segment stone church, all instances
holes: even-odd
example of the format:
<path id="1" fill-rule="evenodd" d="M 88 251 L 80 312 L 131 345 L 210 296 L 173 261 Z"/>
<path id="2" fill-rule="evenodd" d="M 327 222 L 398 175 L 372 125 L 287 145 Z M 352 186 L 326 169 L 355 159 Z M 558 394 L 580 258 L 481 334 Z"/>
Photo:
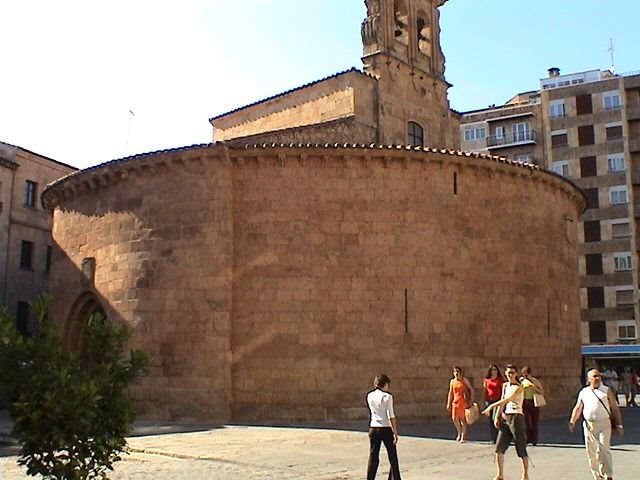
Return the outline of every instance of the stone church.
<path id="1" fill-rule="evenodd" d="M 152 370 L 133 391 L 143 417 L 187 421 L 325 421 L 366 418 L 363 399 L 375 374 L 383 370 L 392 377 L 399 417 L 442 416 L 451 366 L 460 364 L 479 389 L 488 363 L 530 363 L 548 387 L 550 408 L 567 408 L 580 373 L 576 222 L 586 203 L 582 192 L 562 177 L 510 159 L 458 151 L 458 115 L 449 108 L 439 32 L 439 0 L 369 0 L 362 27 L 364 71 L 352 69 L 210 119 L 216 142 L 127 157 L 80 171 L 47 186 L 42 202 L 53 211 L 55 248 L 50 287 L 56 300 L 50 316 L 61 325 L 68 347 L 81 351 L 86 317 L 96 310 L 133 327 L 133 345 L 150 353 Z"/>

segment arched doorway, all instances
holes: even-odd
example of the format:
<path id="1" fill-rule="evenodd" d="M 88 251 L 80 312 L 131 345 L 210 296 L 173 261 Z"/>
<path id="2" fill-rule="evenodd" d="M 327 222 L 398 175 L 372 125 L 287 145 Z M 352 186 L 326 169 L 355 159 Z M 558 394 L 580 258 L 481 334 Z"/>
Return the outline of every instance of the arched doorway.
<path id="1" fill-rule="evenodd" d="M 71 309 L 64 328 L 64 336 L 63 340 L 66 347 L 71 351 L 79 353 L 81 357 L 85 357 L 87 349 L 86 338 L 87 323 L 92 314 L 98 313 L 106 317 L 105 312 L 97 298 L 92 292 L 85 292 L 79 296 Z"/>

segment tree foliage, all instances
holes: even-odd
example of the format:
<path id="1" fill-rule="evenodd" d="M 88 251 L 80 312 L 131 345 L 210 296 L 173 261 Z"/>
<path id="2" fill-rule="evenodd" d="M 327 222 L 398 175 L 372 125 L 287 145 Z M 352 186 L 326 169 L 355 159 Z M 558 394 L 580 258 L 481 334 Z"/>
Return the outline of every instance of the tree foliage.
<path id="1" fill-rule="evenodd" d="M 14 422 L 13 433 L 21 445 L 19 464 L 26 466 L 28 475 L 54 479 L 76 480 L 100 478 L 107 479 L 107 474 L 126 451 L 126 437 L 130 432 L 134 418 L 133 404 L 126 394 L 127 387 L 147 370 L 147 355 L 140 351 L 130 351 L 125 359 L 125 345 L 132 332 L 124 326 L 116 327 L 101 315 L 94 315 L 87 319 L 86 337 L 87 347 L 86 358 L 64 349 L 58 330 L 46 317 L 50 298 L 46 295 L 31 303 L 38 320 L 38 333 L 32 338 L 23 337 L 16 329 L 14 320 L 4 310 L 0 310 L 0 382 L 10 399 L 9 411 Z"/>

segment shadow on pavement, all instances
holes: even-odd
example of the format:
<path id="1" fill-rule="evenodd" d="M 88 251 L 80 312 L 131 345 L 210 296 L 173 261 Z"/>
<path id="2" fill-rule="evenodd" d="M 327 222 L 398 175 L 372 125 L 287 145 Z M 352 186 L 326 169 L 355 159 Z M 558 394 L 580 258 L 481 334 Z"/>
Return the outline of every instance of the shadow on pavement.
<path id="1" fill-rule="evenodd" d="M 301 428 L 310 429 L 367 432 L 367 421 L 360 421 L 325 423 L 254 423 L 248 424 L 242 423 L 199 425 L 164 422 L 152 422 L 144 421 L 136 422 L 131 437 L 139 437 L 183 433 L 205 432 L 230 426 L 235 427 Z M 584 448 L 582 430 L 578 427 L 574 433 L 569 432 L 567 424 L 568 413 L 567 417 L 542 419 L 540 425 L 540 445 L 562 448 Z M 453 440 L 456 434 L 453 425 L 449 422 L 440 418 L 416 422 L 403 422 L 400 417 L 398 421 L 401 436 L 432 439 Z M 640 444 L 640 408 L 621 408 L 626 432 L 621 439 L 617 434 L 612 434 L 612 446 L 614 450 L 627 451 L 615 445 L 628 444 Z M 6 411 L 0 416 L 1 424 L 0 433 L 6 441 L 0 441 L 0 456 L 16 455 L 20 449 L 9 435 L 11 427 Z M 489 442 L 488 420 L 482 417 L 478 422 L 470 427 L 468 433 L 468 442 Z"/>
<path id="2" fill-rule="evenodd" d="M 543 418 L 540 423 L 540 445 L 545 445 L 572 448 L 578 446 L 584 449 L 584 443 L 581 426 L 573 433 L 568 430 L 568 421 L 569 411 L 567 416 L 547 419 Z M 398 422 L 400 435 L 421 438 L 452 440 L 456 437 L 456 430 L 450 422 L 442 419 L 429 419 L 422 422 L 404 422 L 399 417 Z M 234 423 L 229 426 L 244 427 L 299 428 L 361 432 L 367 432 L 367 420 L 355 422 L 315 423 L 271 423 L 267 422 L 259 424 Z M 612 445 L 623 444 L 640 444 L 640 408 L 621 408 L 625 426 L 625 434 L 621 439 L 615 432 L 612 436 Z M 468 428 L 468 440 L 472 442 L 488 442 L 489 438 L 488 420 L 482 417 L 478 422 Z"/>

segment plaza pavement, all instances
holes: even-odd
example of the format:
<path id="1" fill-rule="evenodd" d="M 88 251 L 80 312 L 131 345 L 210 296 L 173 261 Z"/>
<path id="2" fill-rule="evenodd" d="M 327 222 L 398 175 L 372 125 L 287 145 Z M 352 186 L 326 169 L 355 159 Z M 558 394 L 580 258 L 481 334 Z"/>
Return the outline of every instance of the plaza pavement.
<path id="1" fill-rule="evenodd" d="M 129 441 L 132 453 L 116 464 L 111 479 L 234 480 L 256 479 L 275 480 L 341 480 L 364 479 L 368 452 L 366 422 L 317 426 L 261 426 L 249 425 L 193 426 L 138 423 Z M 451 480 L 488 480 L 493 478 L 494 471 L 492 455 L 493 449 L 485 440 L 487 433 L 484 419 L 470 428 L 470 440 L 463 445 L 451 440 L 455 434 L 451 424 L 441 420 L 406 425 L 399 418 L 400 438 L 398 446 L 401 470 L 404 480 L 432 479 Z M 530 473 L 530 479 L 590 480 L 581 432 L 569 433 L 565 418 L 543 419 L 541 423 L 541 445 L 529 448 L 529 454 L 535 466 Z M 626 434 L 622 439 L 614 435 L 613 446 L 615 480 L 640 480 L 640 408 L 623 408 Z M 17 446 L 5 445 L 0 450 L 0 480 L 21 480 L 29 478 L 16 463 Z M 510 448 L 506 455 L 506 480 L 520 479 L 519 463 L 514 450 Z M 5 412 L 0 415 L 0 438 L 6 438 L 10 426 Z M 383 447 L 378 479 L 387 478 L 388 466 Z"/>

